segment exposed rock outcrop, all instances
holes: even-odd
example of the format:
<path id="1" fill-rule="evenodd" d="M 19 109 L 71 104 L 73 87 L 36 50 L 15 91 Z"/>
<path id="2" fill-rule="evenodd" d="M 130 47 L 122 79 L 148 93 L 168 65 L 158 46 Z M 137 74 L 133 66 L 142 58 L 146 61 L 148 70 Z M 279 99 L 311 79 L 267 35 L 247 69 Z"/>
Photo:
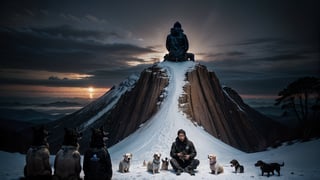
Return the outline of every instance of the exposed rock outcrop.
<path id="1" fill-rule="evenodd" d="M 180 97 L 180 108 L 186 113 L 189 118 L 197 124 L 204 127 L 205 130 L 214 136 L 226 143 L 244 151 L 249 152 L 259 151 L 271 145 L 279 136 L 279 132 L 285 131 L 285 129 L 281 124 L 277 123 L 256 111 L 244 103 L 239 95 L 233 90 L 227 87 L 222 88 L 219 81 L 214 72 L 209 72 L 205 66 L 197 65 L 195 70 L 187 73 L 186 76 L 187 83 L 184 88 L 185 94 Z"/>
<path id="2" fill-rule="evenodd" d="M 53 154 L 60 148 L 63 137 L 63 127 L 77 127 L 82 130 L 84 135 L 80 142 L 80 151 L 88 148 L 90 139 L 91 131 L 89 130 L 93 127 L 97 128 L 104 124 L 105 129 L 109 134 L 108 146 L 111 146 L 129 135 L 139 128 L 140 125 L 150 118 L 156 112 L 160 101 L 164 99 L 162 94 L 169 81 L 167 74 L 164 70 L 156 66 L 148 68 L 141 72 L 140 77 L 136 77 L 129 79 L 118 86 L 113 88 L 103 96 L 94 102 L 88 105 L 82 109 L 72 114 L 54 122 L 49 125 L 49 131 L 53 133 L 49 137 L 50 148 Z"/>
<path id="3" fill-rule="evenodd" d="M 244 151 L 249 152 L 260 151 L 273 144 L 279 139 L 283 139 L 283 134 L 287 133 L 285 128 L 280 124 L 275 122 L 246 105 L 235 91 L 227 87 L 222 88 L 218 79 L 214 73 L 207 70 L 205 66 L 200 65 L 196 65 L 195 69 L 186 73 L 186 78 L 187 82 L 184 88 L 185 94 L 181 95 L 179 102 L 180 109 L 197 125 L 201 126 L 209 133 L 226 143 Z M 140 76 L 131 76 L 117 86 L 115 86 L 104 95 L 90 104 L 78 111 L 46 125 L 50 133 L 48 141 L 50 145 L 50 152 L 55 154 L 62 144 L 64 132 L 64 128 L 72 128 L 77 127 L 84 135 L 80 142 L 80 153 L 88 148 L 91 134 L 91 128 L 97 128 L 104 124 L 105 131 L 109 132 L 109 137 L 108 144 L 109 147 L 120 141 L 135 131 L 155 114 L 167 94 L 166 87 L 170 81 L 166 70 L 155 65 L 142 71 Z M 4 133 L 16 138 L 15 134 L 24 141 L 24 145 L 20 147 L 12 145 L 15 141 L 6 142 L 5 150 L 24 152 L 31 137 L 22 137 L 20 133 L 10 131 Z M 31 132 L 30 126 L 23 125 L 23 132 Z"/>

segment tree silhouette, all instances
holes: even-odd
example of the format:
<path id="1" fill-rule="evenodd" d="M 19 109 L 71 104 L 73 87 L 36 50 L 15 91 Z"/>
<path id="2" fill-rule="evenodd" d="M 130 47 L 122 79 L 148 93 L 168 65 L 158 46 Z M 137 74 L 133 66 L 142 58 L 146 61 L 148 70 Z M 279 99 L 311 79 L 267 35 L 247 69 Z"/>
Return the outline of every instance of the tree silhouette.
<path id="1" fill-rule="evenodd" d="M 284 111 L 283 115 L 287 115 L 289 112 L 293 112 L 297 118 L 300 125 L 304 134 L 305 135 L 309 136 L 312 124 L 316 123 L 315 121 L 319 115 L 320 99 L 320 79 L 315 77 L 303 77 L 291 83 L 278 94 L 279 98 L 276 99 L 275 105 L 281 105 L 281 107 Z"/>

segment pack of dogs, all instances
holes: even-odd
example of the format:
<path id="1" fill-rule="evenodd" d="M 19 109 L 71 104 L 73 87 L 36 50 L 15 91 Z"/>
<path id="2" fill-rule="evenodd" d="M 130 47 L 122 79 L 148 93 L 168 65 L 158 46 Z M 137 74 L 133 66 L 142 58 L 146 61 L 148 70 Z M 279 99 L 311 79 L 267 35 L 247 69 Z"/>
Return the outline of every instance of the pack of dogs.
<path id="1" fill-rule="evenodd" d="M 79 150 L 79 141 L 83 134 L 76 129 L 69 129 L 65 128 L 64 140 L 60 149 L 55 156 L 54 165 L 54 171 L 52 176 L 52 172 L 49 160 L 50 155 L 49 146 L 47 139 L 50 133 L 42 126 L 39 128 L 33 128 L 33 141 L 26 155 L 26 164 L 24 170 L 24 177 L 20 179 L 32 180 L 36 179 L 61 180 L 80 180 L 81 164 L 81 158 Z M 102 148 L 103 152 L 103 156 L 108 156 L 109 165 L 111 169 L 111 160 L 103 142 L 105 141 L 107 133 L 103 131 L 103 128 L 92 130 L 92 142 L 98 146 L 94 146 L 86 152 L 84 163 L 84 172 L 89 175 L 90 163 L 86 163 L 86 159 L 98 158 L 96 153 L 98 152 L 97 149 Z M 169 171 L 169 158 L 167 157 L 161 160 L 161 153 L 157 152 L 153 154 L 152 160 L 148 161 L 143 160 L 143 166 L 147 168 L 145 169 L 152 174 L 160 173 L 160 171 Z M 284 161 L 282 164 L 278 163 L 267 163 L 261 160 L 259 160 L 253 165 L 261 168 L 261 176 L 265 175 L 268 177 L 275 174 L 275 170 L 280 177 L 280 170 L 284 165 Z M 224 166 L 218 163 L 217 156 L 213 154 L 208 154 L 210 173 L 216 175 L 224 173 Z M 127 153 L 123 155 L 123 159 L 119 163 L 119 173 L 130 173 L 130 166 L 133 155 L 132 153 Z M 234 173 L 244 173 L 244 166 L 240 164 L 238 160 L 232 159 L 230 162 L 231 167 L 234 167 Z M 113 170 L 110 170 L 111 175 L 105 175 L 105 179 L 111 179 Z M 89 153 L 90 157 L 86 157 L 87 153 L 94 151 L 93 155 Z M 89 180 L 91 179 L 88 175 Z"/>

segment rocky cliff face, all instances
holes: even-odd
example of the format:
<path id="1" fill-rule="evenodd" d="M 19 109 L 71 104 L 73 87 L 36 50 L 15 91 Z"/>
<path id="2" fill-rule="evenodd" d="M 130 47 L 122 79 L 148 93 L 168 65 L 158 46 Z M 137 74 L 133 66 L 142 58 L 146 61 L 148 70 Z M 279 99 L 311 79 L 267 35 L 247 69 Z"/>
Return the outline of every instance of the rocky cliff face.
<path id="1" fill-rule="evenodd" d="M 275 122 L 246 105 L 235 91 L 227 87 L 221 87 L 219 80 L 213 72 L 209 72 L 204 65 L 195 65 L 194 69 L 186 73 L 186 79 L 187 83 L 184 87 L 184 91 L 179 100 L 180 109 L 185 113 L 194 124 L 201 126 L 209 133 L 226 143 L 244 151 L 249 152 L 260 151 L 273 144 L 276 140 L 281 139 L 287 130 L 281 125 Z M 91 135 L 91 128 L 96 128 L 103 125 L 105 129 L 109 134 L 108 146 L 111 146 L 128 136 L 136 130 L 156 113 L 159 107 L 166 96 L 166 87 L 169 82 L 168 72 L 160 67 L 156 65 L 146 69 L 138 76 L 130 76 L 129 78 L 113 88 L 100 98 L 78 111 L 65 117 L 46 125 L 51 133 L 48 140 L 50 144 L 50 150 L 54 155 L 61 146 L 63 139 L 65 127 L 70 128 L 76 127 L 85 134 L 80 142 L 80 152 L 84 152 L 88 148 Z M 28 149 L 13 148 L 9 151 L 15 151 L 24 152 Z M 27 127 L 24 132 L 31 133 L 31 128 Z M 26 138 L 25 142 L 30 142 L 30 137 Z M 11 147 L 10 144 L 5 147 Z M 17 141 L 9 141 L 14 143 Z"/>
<path id="2" fill-rule="evenodd" d="M 188 116 L 188 117 L 198 125 L 203 126 L 206 131 L 226 143 L 244 151 L 249 152 L 259 151 L 271 145 L 279 136 L 279 132 L 285 131 L 284 127 L 278 123 L 275 122 L 251 108 L 243 102 L 240 96 L 233 90 L 227 87 L 222 88 L 219 81 L 214 72 L 209 72 L 205 66 L 197 65 L 194 71 L 186 73 L 186 79 L 188 82 L 184 88 L 185 94 L 180 97 L 180 107 Z"/>
<path id="3" fill-rule="evenodd" d="M 106 130 L 110 133 L 109 137 L 110 139 L 108 145 L 112 145 L 116 143 L 129 135 L 139 128 L 139 126 L 146 122 L 150 117 L 156 113 L 161 102 L 164 98 L 165 94 L 165 87 L 169 84 L 169 79 L 165 71 L 155 66 L 154 66 L 142 72 L 141 77 L 134 88 L 131 91 L 124 94 L 112 110 L 109 115 L 102 119 L 104 121 L 103 124 L 106 128 Z"/>
<path id="4" fill-rule="evenodd" d="M 77 127 L 84 135 L 80 142 L 80 151 L 85 150 L 88 148 L 91 135 L 90 129 L 94 127 L 99 127 L 103 125 L 105 129 L 109 134 L 108 146 L 111 146 L 129 135 L 137 129 L 143 123 L 151 117 L 157 110 L 159 104 L 163 99 L 164 90 L 167 85 L 169 80 L 165 70 L 155 66 L 153 66 L 141 72 L 140 77 L 137 76 L 131 77 L 127 80 L 123 82 L 118 86 L 113 88 L 102 97 L 80 110 L 48 125 L 51 134 L 49 138 L 50 148 L 54 154 L 59 149 L 63 140 L 64 130 L 63 132 L 64 127 Z"/>

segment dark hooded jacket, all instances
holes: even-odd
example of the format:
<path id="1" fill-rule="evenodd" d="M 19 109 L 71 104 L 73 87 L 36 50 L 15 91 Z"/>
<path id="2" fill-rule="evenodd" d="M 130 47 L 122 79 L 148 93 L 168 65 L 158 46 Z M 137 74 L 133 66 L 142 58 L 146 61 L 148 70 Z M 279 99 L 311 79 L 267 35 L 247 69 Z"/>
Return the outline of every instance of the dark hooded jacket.
<path id="1" fill-rule="evenodd" d="M 101 147 L 103 148 L 91 148 L 87 150 L 84 156 L 83 171 L 84 169 L 85 176 L 84 180 L 107 180 L 111 179 L 112 175 L 112 166 L 110 157 L 109 153 L 106 148 Z"/>
<path id="2" fill-rule="evenodd" d="M 104 135 L 103 136 L 104 133 L 100 131 L 94 131 L 94 132 L 91 138 L 90 147 L 85 153 L 84 157 L 83 168 L 85 176 L 84 179 L 87 180 L 110 180 L 112 177 L 113 172 L 112 171 L 112 165 L 110 155 L 106 147 L 105 143 L 103 139 Z"/>
<path id="3" fill-rule="evenodd" d="M 186 137 L 184 142 L 181 142 L 177 136 L 175 143 L 174 141 L 171 148 L 171 150 L 170 154 L 172 158 L 178 159 L 179 157 L 176 155 L 179 153 L 183 153 L 185 155 L 190 155 L 190 160 L 194 159 L 197 154 L 196 150 L 192 141 L 188 140 L 188 138 Z"/>

